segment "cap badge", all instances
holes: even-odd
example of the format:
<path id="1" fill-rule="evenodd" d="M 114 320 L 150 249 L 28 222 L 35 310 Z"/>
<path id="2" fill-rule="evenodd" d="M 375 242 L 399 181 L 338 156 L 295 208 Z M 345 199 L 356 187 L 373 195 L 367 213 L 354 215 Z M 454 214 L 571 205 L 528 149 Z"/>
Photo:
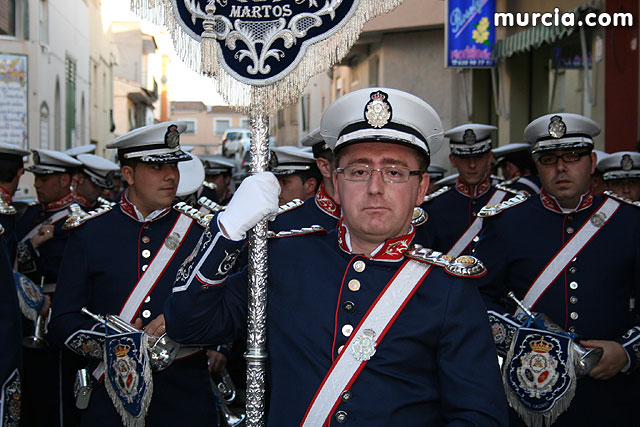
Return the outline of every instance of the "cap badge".
<path id="1" fill-rule="evenodd" d="M 180 135 L 178 131 L 178 129 L 176 125 L 170 125 L 167 130 L 166 134 L 165 135 L 165 142 L 168 148 L 173 149 L 178 147 L 179 145 Z"/>
<path id="2" fill-rule="evenodd" d="M 632 169 L 634 165 L 632 160 L 629 154 L 624 154 L 621 160 L 621 167 L 624 171 L 628 171 Z"/>
<path id="3" fill-rule="evenodd" d="M 34 151 L 32 156 L 34 164 L 39 165 L 41 161 L 39 154 L 37 151 Z"/>
<path id="4" fill-rule="evenodd" d="M 475 144 L 477 139 L 475 133 L 472 129 L 466 129 L 464 133 L 463 138 L 463 142 L 467 145 L 471 145 Z"/>
<path id="5" fill-rule="evenodd" d="M 551 117 L 548 129 L 550 136 L 557 139 L 563 137 L 566 133 L 567 129 L 565 123 L 563 122 L 561 117 L 556 115 L 556 116 Z"/>
<path id="6" fill-rule="evenodd" d="M 370 99 L 365 107 L 365 118 L 368 124 L 375 128 L 381 128 L 387 124 L 390 120 L 392 115 L 391 106 L 387 100 L 388 95 L 381 91 L 377 91 L 370 94 Z"/>
<path id="7" fill-rule="evenodd" d="M 165 239 L 165 245 L 168 249 L 172 251 L 176 250 L 179 246 L 180 242 L 180 237 L 181 237 L 179 233 L 173 232 Z"/>
<path id="8" fill-rule="evenodd" d="M 276 169 L 279 163 L 278 160 L 276 153 L 273 151 L 270 152 L 269 165 L 269 169 L 272 170 Z"/>

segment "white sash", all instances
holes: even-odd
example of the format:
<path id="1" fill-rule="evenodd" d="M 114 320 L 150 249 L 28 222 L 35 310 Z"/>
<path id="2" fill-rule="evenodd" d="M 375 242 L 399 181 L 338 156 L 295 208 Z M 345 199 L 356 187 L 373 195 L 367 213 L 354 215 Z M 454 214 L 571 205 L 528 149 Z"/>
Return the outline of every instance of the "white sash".
<path id="1" fill-rule="evenodd" d="M 530 287 L 523 300 L 523 304 L 528 308 L 532 308 L 541 296 L 556 278 L 597 233 L 603 228 L 621 204 L 612 198 L 608 198 L 601 206 L 583 225 L 565 245 L 553 258 L 539 275 Z M 523 313 L 520 307 L 515 314 Z"/>
<path id="2" fill-rule="evenodd" d="M 181 213 L 174 225 L 165 238 L 165 242 L 158 251 L 146 270 L 131 292 L 127 300 L 120 311 L 119 316 L 124 320 L 131 323 L 140 306 L 158 281 L 175 254 L 176 250 L 181 246 L 194 219 Z M 100 363 L 93 372 L 94 378 L 101 379 L 104 373 L 104 368 L 103 363 Z M 167 239 L 171 236 L 176 236 L 178 239 L 173 241 L 171 247 L 167 245 Z"/>
<path id="3" fill-rule="evenodd" d="M 469 227 L 461 236 L 448 252 L 447 254 L 455 257 L 459 256 L 462 252 L 478 234 L 482 230 L 483 218 L 477 216 Z M 496 190 L 489 200 L 487 204 L 491 206 L 496 205 L 504 199 L 506 192 L 501 190 Z"/>
<path id="4" fill-rule="evenodd" d="M 301 425 L 306 427 L 322 425 L 330 415 L 341 394 L 357 377 L 367 362 L 358 360 L 354 357 L 354 347 L 353 343 L 363 336 L 363 331 L 371 330 L 375 332 L 376 345 L 380 342 L 406 304 L 433 266 L 409 259 L 400 269 L 392 279 L 354 331 L 349 340 L 325 377 L 306 413 Z"/>
<path id="5" fill-rule="evenodd" d="M 22 243 L 29 239 L 30 239 L 36 235 L 40 229 L 42 225 L 47 225 L 54 224 L 66 217 L 70 214 L 68 207 L 57 212 L 47 219 L 41 223 L 36 225 L 28 234 L 21 239 L 20 243 Z"/>

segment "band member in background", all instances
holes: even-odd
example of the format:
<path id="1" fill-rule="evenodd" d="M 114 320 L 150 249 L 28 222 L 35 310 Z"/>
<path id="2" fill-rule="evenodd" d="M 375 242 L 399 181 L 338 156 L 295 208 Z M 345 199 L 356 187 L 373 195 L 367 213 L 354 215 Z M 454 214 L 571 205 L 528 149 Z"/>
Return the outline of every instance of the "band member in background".
<path id="1" fill-rule="evenodd" d="M 619 195 L 632 201 L 640 201 L 640 153 L 632 152 L 617 152 L 609 155 L 597 163 L 597 168 L 603 172 L 603 179 L 607 189 Z"/>
<path id="2" fill-rule="evenodd" d="M 342 206 L 342 219 L 334 230 L 316 228 L 275 234 L 270 243 L 267 327 L 268 366 L 271 390 L 268 412 L 269 425 L 323 425 L 330 422 L 349 423 L 357 426 L 455 424 L 506 425 L 506 407 L 494 348 L 483 305 L 472 278 L 485 274 L 482 264 L 471 256 L 453 259 L 411 244 L 415 231 L 411 223 L 414 208 L 421 203 L 430 183 L 426 171 L 431 154 L 443 140 L 440 118 L 428 104 L 413 95 L 393 89 L 369 88 L 346 94 L 329 107 L 322 118 L 321 134 L 336 156 L 336 168 L 333 178 L 336 200 Z M 249 229 L 261 220 L 277 214 L 279 189 L 276 178 L 267 171 L 245 179 L 226 209 L 211 222 L 199 245 L 179 273 L 165 312 L 169 334 L 183 343 L 229 341 L 246 327 L 247 299 L 247 269 L 230 277 L 228 273 Z"/>
<path id="3" fill-rule="evenodd" d="M 106 208 L 69 225 L 74 231 L 63 259 L 56 298 L 54 302 L 50 334 L 56 342 L 88 358 L 90 370 L 98 380 L 94 381 L 93 390 L 88 406 L 81 414 L 81 426 L 112 426 L 121 424 L 121 417 L 130 416 L 115 408 L 124 406 L 121 399 L 139 402 L 141 409 L 137 416 L 146 418 L 147 426 L 163 426 L 216 424 L 215 400 L 210 381 L 205 353 L 198 347 L 182 349 L 175 361 L 165 369 L 147 376 L 144 370 L 133 369 L 132 354 L 138 354 L 142 361 L 146 353 L 140 349 L 135 353 L 129 344 L 112 348 L 113 364 L 101 365 L 103 347 L 110 334 L 105 335 L 104 326 L 80 312 L 84 306 L 97 315 L 115 314 L 151 335 L 159 337 L 165 334 L 164 303 L 171 291 L 176 272 L 184 260 L 193 249 L 203 230 L 202 217 L 196 214 L 191 216 L 171 208 L 180 180 L 177 163 L 191 158 L 179 148 L 179 134 L 187 128 L 183 122 L 167 122 L 136 129 L 114 140 L 107 147 L 117 149 L 123 175 L 129 185 L 117 206 Z M 117 369 L 126 365 L 128 378 L 125 382 L 118 382 Z M 112 394 L 104 387 L 107 380 Z"/>
<path id="4" fill-rule="evenodd" d="M 578 114 L 559 113 L 539 117 L 525 128 L 525 138 L 534 145 L 533 152 L 542 186 L 541 194 L 528 197 L 521 194 L 496 206 L 484 208 L 480 215 L 486 220 L 475 253 L 486 265 L 488 274 L 479 280 L 480 289 L 489 308 L 498 347 L 502 354 L 509 354 L 503 369 L 508 399 L 524 419 L 551 422 L 559 415 L 554 426 L 600 425 L 637 426 L 637 417 L 629 409 L 639 400 L 640 325 L 634 312 L 630 310 L 630 298 L 635 297 L 640 289 L 640 210 L 630 202 L 610 197 L 594 196 L 590 189 L 591 176 L 596 167 L 593 138 L 600 133 L 599 124 Z M 524 303 L 524 307 L 547 316 L 561 329 L 539 332 L 531 327 L 502 323 L 503 313 L 513 313 L 517 307 L 513 304 L 504 305 L 509 290 Z M 586 377 L 576 380 L 567 350 L 558 352 L 568 337 L 587 349 L 603 348 L 602 358 Z M 549 367 L 546 371 L 537 369 L 543 361 Z M 512 422 L 518 424 L 517 417 L 513 413 Z"/>

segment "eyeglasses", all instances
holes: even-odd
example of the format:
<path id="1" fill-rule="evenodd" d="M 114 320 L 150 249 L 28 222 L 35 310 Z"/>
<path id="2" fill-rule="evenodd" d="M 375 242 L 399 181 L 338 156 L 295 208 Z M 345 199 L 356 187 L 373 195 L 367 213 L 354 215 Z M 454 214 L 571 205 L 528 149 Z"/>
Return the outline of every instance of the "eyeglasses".
<path id="1" fill-rule="evenodd" d="M 370 180 L 373 172 L 376 171 L 381 173 L 384 182 L 391 183 L 402 183 L 407 182 L 412 175 L 420 175 L 422 171 L 416 170 L 411 171 L 408 167 L 394 165 L 380 168 L 372 168 L 368 165 L 362 164 L 352 164 L 342 168 L 336 168 L 336 172 L 344 174 L 345 179 L 349 181 L 354 181 L 365 182 Z"/>
<path id="2" fill-rule="evenodd" d="M 538 162 L 543 165 L 547 166 L 556 164 L 560 157 L 565 163 L 573 163 L 579 161 L 583 157 L 588 155 L 592 152 L 588 151 L 582 152 L 575 152 L 571 151 L 560 155 L 552 154 L 541 154 L 538 158 Z"/>

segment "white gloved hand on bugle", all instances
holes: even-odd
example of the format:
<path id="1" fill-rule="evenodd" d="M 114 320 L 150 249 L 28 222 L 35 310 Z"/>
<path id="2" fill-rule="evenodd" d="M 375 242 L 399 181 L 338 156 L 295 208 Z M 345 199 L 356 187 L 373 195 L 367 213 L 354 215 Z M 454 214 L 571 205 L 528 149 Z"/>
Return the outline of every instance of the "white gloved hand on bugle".
<path id="1" fill-rule="evenodd" d="M 247 232 L 262 220 L 275 218 L 279 208 L 278 199 L 281 189 L 277 178 L 270 172 L 260 172 L 245 179 L 238 188 L 227 206 L 217 217 L 218 224 L 222 232 L 231 240 L 238 241 L 245 238 Z"/>

